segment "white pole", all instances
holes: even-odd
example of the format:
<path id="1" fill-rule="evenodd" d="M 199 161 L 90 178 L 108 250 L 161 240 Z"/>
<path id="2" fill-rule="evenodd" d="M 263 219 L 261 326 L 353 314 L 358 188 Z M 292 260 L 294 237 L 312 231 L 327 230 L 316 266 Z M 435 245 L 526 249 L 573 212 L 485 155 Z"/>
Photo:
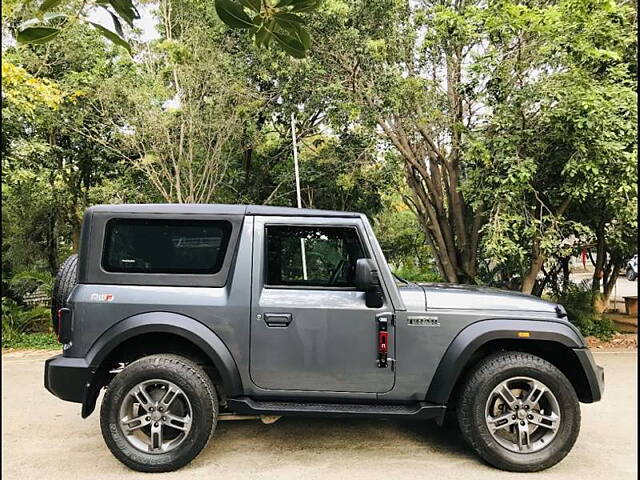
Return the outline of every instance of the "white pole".
<path id="1" fill-rule="evenodd" d="M 301 198 L 300 183 L 298 159 L 297 145 L 294 112 L 291 115 L 291 122 L 293 146 L 294 165 L 295 175 L 296 188 L 297 200 L 297 207 L 302 208 Z M 301 245 L 302 264 L 303 272 L 303 278 L 306 282 L 307 278 L 308 280 L 307 273 L 306 256 L 305 243 L 303 238 L 300 239 Z"/>

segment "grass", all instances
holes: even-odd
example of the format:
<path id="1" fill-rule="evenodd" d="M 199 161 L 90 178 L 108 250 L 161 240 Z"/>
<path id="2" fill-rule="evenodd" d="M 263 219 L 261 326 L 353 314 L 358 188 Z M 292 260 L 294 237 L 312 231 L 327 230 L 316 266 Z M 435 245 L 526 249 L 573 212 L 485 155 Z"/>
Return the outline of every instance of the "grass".
<path id="1" fill-rule="evenodd" d="M 51 333 L 22 333 L 11 338 L 11 341 L 6 341 L 3 337 L 2 348 L 21 349 L 39 349 L 43 350 L 60 349 L 61 346 L 57 339 L 55 334 Z"/>

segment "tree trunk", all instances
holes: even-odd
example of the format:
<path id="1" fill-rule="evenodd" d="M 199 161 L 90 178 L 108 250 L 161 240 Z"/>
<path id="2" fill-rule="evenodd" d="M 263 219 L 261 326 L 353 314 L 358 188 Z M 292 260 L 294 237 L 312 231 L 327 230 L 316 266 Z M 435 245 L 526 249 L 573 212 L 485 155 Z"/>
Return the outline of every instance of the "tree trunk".
<path id="1" fill-rule="evenodd" d="M 599 292 L 601 287 L 601 280 L 603 276 L 606 254 L 604 223 L 600 223 L 596 229 L 597 251 L 597 256 L 595 266 L 595 268 L 592 279 L 592 291 Z"/>
<path id="2" fill-rule="evenodd" d="M 49 219 L 47 231 L 46 248 L 47 257 L 47 261 L 50 273 L 55 276 L 59 267 L 58 256 L 57 228 L 56 221 L 52 214 Z"/>
<path id="3" fill-rule="evenodd" d="M 72 253 L 78 253 L 79 249 L 80 241 L 80 235 L 81 231 L 80 229 L 80 225 L 74 225 L 72 235 Z"/>
<path id="4" fill-rule="evenodd" d="M 532 251 L 533 259 L 529 270 L 522 279 L 521 292 L 528 294 L 532 294 L 536 281 L 537 277 L 541 270 L 546 259 L 540 250 L 539 240 L 535 239 L 534 242 Z"/>
<path id="5" fill-rule="evenodd" d="M 603 292 L 596 304 L 597 311 L 601 313 L 605 311 L 609 304 L 610 298 L 613 292 L 619 276 L 619 271 L 625 265 L 623 264 L 617 263 L 612 260 L 605 270 L 606 275 L 603 287 Z"/>
<path id="6" fill-rule="evenodd" d="M 570 266 L 569 268 L 570 257 L 568 256 L 561 259 L 561 263 L 563 276 L 563 284 L 561 288 L 566 289 L 570 281 Z"/>
<path id="7" fill-rule="evenodd" d="M 529 271 L 523 278 L 522 282 L 521 291 L 527 294 L 532 294 L 536 281 L 537 277 L 541 270 L 542 266 L 544 263 L 544 256 L 538 255 L 532 263 L 531 267 Z"/>

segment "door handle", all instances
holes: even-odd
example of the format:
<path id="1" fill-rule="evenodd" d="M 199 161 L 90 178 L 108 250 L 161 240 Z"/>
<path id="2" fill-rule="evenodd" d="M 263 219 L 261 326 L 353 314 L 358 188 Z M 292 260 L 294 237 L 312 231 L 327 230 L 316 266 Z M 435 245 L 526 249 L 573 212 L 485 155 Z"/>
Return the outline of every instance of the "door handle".
<path id="1" fill-rule="evenodd" d="M 270 327 L 276 327 L 283 328 L 288 327 L 292 320 L 292 314 L 288 313 L 265 313 L 264 316 L 265 323 Z"/>

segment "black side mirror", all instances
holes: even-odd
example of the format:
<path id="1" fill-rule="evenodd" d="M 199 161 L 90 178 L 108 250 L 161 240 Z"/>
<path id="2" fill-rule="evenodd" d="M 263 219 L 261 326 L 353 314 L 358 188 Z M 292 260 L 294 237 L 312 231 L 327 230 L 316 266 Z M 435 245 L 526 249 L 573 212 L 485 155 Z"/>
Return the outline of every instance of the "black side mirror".
<path id="1" fill-rule="evenodd" d="M 384 300 L 380 281 L 377 268 L 372 259 L 364 258 L 360 258 L 356 260 L 355 273 L 355 284 L 358 289 L 365 292 L 365 303 L 368 308 L 378 308 L 382 307 Z"/>

